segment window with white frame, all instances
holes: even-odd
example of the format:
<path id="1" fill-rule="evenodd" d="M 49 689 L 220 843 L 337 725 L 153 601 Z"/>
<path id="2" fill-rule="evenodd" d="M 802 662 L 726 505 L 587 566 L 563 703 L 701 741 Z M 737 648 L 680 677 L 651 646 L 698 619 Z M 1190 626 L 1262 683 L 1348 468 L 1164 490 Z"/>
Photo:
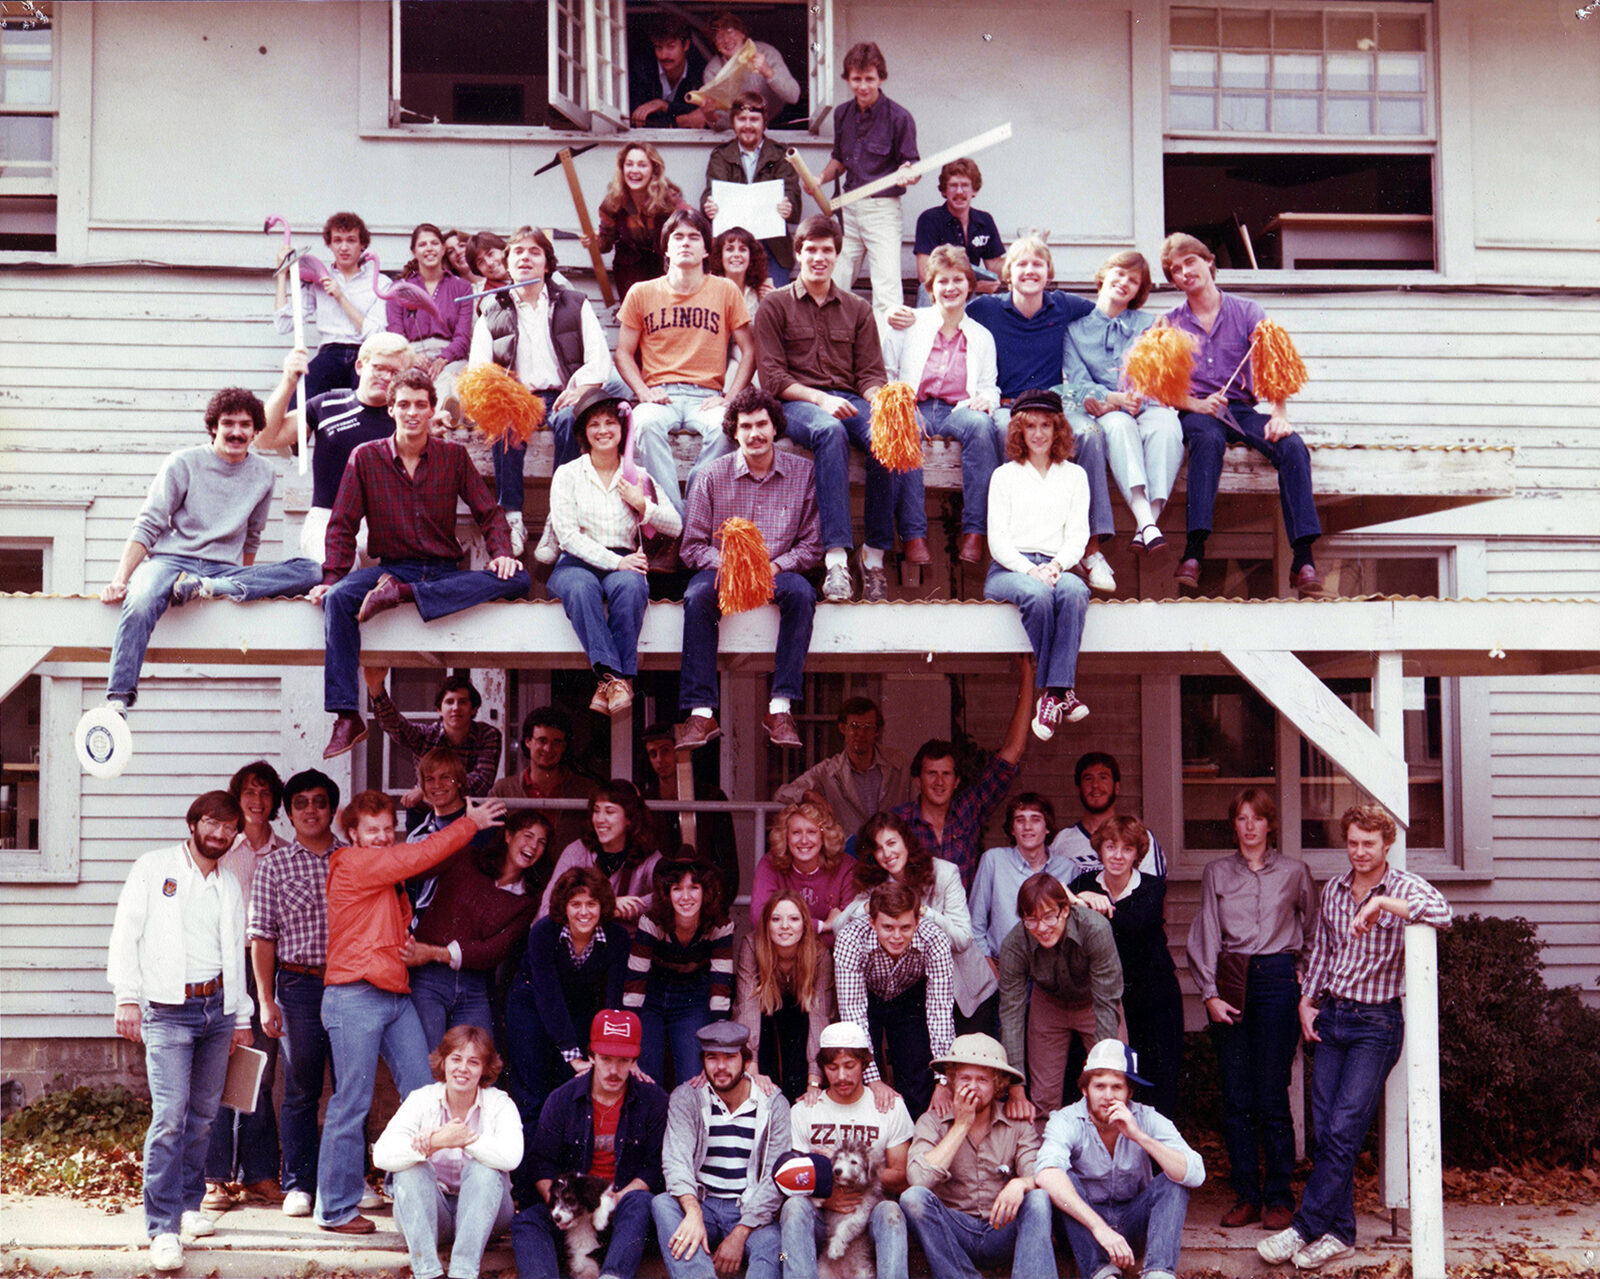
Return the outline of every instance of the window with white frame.
<path id="1" fill-rule="evenodd" d="M 1299 855 L 1342 849 L 1339 815 L 1365 797 L 1331 760 L 1302 736 L 1240 677 L 1217 675 L 1185 675 L 1178 680 L 1183 850 L 1201 855 L 1235 848 L 1227 813 L 1231 798 L 1246 786 L 1261 786 L 1277 796 L 1281 817 L 1280 846 Z M 1410 822 L 1407 850 L 1455 862 L 1460 843 L 1459 679 L 1429 675 L 1404 679 L 1404 756 L 1410 772 Z M 1447 551 L 1377 551 L 1362 549 L 1319 554 L 1319 565 L 1342 597 L 1365 595 L 1442 597 L 1453 593 Z M 1330 676 L 1323 682 L 1368 725 L 1373 723 L 1371 678 Z"/>
<path id="2" fill-rule="evenodd" d="M 807 127 L 832 103 L 832 0 L 770 0 L 744 4 L 713 0 L 667 3 L 662 0 L 392 0 L 389 125 L 424 130 L 431 126 L 530 127 L 606 131 L 627 125 L 630 75 L 654 66 L 649 30 L 655 17 L 668 13 L 689 23 L 694 45 L 707 60 L 717 55 L 709 36 L 713 15 L 732 11 L 744 21 L 752 39 L 774 46 L 803 88 L 800 101 L 772 122 L 773 127 Z"/>
<path id="3" fill-rule="evenodd" d="M 51 4 L 24 0 L 0 0 L 0 250 L 49 252 L 55 249 L 55 195 L 57 184 L 57 127 L 59 82 Z"/>
<path id="4" fill-rule="evenodd" d="M 1166 97 L 1166 218 L 1169 230 L 1187 230 L 1210 242 L 1225 267 L 1300 269 L 1432 269 L 1435 263 L 1432 164 L 1435 137 L 1433 11 L 1431 0 L 1355 6 L 1280 0 L 1247 8 L 1172 4 L 1168 15 Z"/>

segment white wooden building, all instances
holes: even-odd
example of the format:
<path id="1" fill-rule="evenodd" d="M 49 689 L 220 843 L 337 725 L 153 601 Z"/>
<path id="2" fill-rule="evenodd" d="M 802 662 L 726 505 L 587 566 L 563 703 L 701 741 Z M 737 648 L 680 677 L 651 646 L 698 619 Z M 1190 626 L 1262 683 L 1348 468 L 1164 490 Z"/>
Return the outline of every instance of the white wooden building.
<path id="1" fill-rule="evenodd" d="M 1573 0 L 1257 0 L 1247 9 L 1164 0 L 699 2 L 674 5 L 698 20 L 729 6 L 784 51 L 806 90 L 787 138 L 820 167 L 828 142 L 805 129 L 841 93 L 841 55 L 857 39 L 877 40 L 891 67 L 886 91 L 914 113 L 924 154 L 1007 120 L 1014 139 L 978 157 L 1001 234 L 1046 227 L 1062 286 L 1083 290 L 1107 253 L 1132 246 L 1152 257 L 1167 229 L 1196 229 L 1220 250 L 1223 286 L 1253 295 L 1293 332 L 1313 379 L 1291 411 L 1315 452 L 1326 525 L 1318 557 L 1344 601 L 1290 601 L 1270 477 L 1235 462 L 1212 543 L 1226 600 L 1178 602 L 1119 554 L 1120 599 L 1092 608 L 1079 687 L 1094 715 L 1028 755 L 1023 780 L 1075 813 L 1071 766 L 1082 749 L 1110 749 L 1121 759 L 1125 802 L 1160 834 L 1174 866 L 1170 936 L 1179 952 L 1202 865 L 1224 848 L 1226 798 L 1248 780 L 1278 786 L 1286 843 L 1322 878 L 1342 866 L 1334 820 L 1361 784 L 1408 814 L 1407 857 L 1463 910 L 1525 915 L 1540 927 L 1551 982 L 1600 989 L 1600 363 L 1600 20 L 1576 17 Z M 603 143 L 577 162 L 591 203 L 604 191 L 625 94 L 625 42 L 659 5 L 643 0 L 455 3 L 3 3 L 0 61 L 0 562 L 1 595 L 0 974 L 6 1075 L 42 1079 L 108 1040 L 112 1006 L 102 967 L 115 897 L 133 857 L 179 832 L 188 800 L 259 756 L 288 772 L 321 761 L 320 622 L 312 605 L 280 602 L 174 611 L 158 626 L 133 722 L 139 753 L 124 777 L 101 783 L 78 773 L 69 728 L 102 694 L 114 611 L 95 602 L 161 456 L 197 439 L 205 397 L 226 383 L 271 389 L 285 348 L 270 322 L 268 214 L 284 215 L 307 245 L 332 209 L 360 210 L 388 267 L 401 263 L 411 226 L 577 228 L 560 175 L 533 176 L 559 147 Z M 820 610 L 804 761 L 834 750 L 833 708 L 855 691 L 883 697 L 895 746 L 962 727 L 992 746 L 1012 705 L 1006 655 L 1026 648 L 1017 620 L 942 558 L 894 604 Z M 473 667 L 506 734 L 584 663 L 558 606 L 494 606 L 431 628 L 398 614 L 370 628 L 373 655 L 416 670 L 396 683 L 420 712 L 440 667 Z M 735 799 L 763 799 L 787 762 L 754 737 L 770 621 L 727 624 L 721 781 Z M 693 199 L 714 134 L 643 131 Z M 288 465 L 263 557 L 293 544 L 304 485 Z M 659 604 L 647 629 L 646 666 L 676 667 L 677 615 Z M 341 780 L 400 780 L 375 743 L 341 765 Z M 593 731 L 597 761 L 630 769 L 631 743 Z M 907 197 L 907 269 L 911 221 L 940 198 L 930 177 Z M 1325 710 L 1334 700 L 1381 722 L 1378 737 Z M 577 243 L 557 239 L 562 263 L 583 275 Z M 541 512 L 544 484 L 531 466 L 529 514 Z"/>

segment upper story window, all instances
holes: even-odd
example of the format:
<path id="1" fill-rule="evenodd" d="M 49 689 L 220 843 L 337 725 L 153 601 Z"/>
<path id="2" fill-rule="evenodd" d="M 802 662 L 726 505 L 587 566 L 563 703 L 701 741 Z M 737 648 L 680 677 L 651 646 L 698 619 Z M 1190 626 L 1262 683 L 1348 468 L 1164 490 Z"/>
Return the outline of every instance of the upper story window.
<path id="1" fill-rule="evenodd" d="M 770 127 L 807 127 L 832 101 L 832 0 L 773 0 L 744 4 L 705 0 L 669 4 L 645 0 L 392 0 L 389 122 L 392 127 L 471 126 L 604 130 L 626 127 L 631 107 L 629 82 L 654 83 L 656 66 L 650 32 L 664 13 L 684 20 L 691 30 L 690 66 L 694 71 L 693 89 L 701 86 L 700 68 L 719 56 L 711 35 L 711 19 L 728 11 L 740 17 L 753 41 L 773 47 L 798 84 L 801 97 L 771 120 Z"/>
<path id="2" fill-rule="evenodd" d="M 57 90 L 51 4 L 0 1 L 0 194 L 48 194 L 55 190 Z"/>
<path id="3" fill-rule="evenodd" d="M 1167 230 L 1185 230 L 1208 241 L 1223 267 L 1252 269 L 1433 270 L 1437 263 L 1434 209 L 1435 73 L 1432 0 L 1410 0 L 1355 7 L 1300 0 L 1280 0 L 1269 7 L 1171 6 L 1167 28 L 1165 199 Z"/>

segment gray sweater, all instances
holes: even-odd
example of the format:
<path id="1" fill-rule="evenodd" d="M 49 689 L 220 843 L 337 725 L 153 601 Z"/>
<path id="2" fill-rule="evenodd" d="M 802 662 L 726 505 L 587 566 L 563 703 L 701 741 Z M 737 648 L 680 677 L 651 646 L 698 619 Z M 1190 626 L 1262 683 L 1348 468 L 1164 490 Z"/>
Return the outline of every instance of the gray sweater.
<path id="1" fill-rule="evenodd" d="M 711 1115 L 710 1086 L 691 1082 L 678 1085 L 670 1095 L 662 1158 L 666 1192 L 676 1198 L 689 1193 L 703 1200 L 705 1192 L 699 1173 L 706 1156 Z M 753 1229 L 777 1221 L 783 1194 L 772 1176 L 778 1157 L 792 1146 L 789 1102 L 780 1092 L 766 1096 L 752 1079 L 753 1096 L 757 1099 L 756 1139 L 752 1150 L 745 1189 L 740 1197 L 740 1224 Z"/>
<path id="2" fill-rule="evenodd" d="M 208 443 L 174 452 L 165 459 L 135 520 L 130 537 L 152 553 L 189 556 L 238 565 L 258 550 L 270 507 L 276 470 L 267 460 L 253 453 L 236 465 L 223 461 Z"/>

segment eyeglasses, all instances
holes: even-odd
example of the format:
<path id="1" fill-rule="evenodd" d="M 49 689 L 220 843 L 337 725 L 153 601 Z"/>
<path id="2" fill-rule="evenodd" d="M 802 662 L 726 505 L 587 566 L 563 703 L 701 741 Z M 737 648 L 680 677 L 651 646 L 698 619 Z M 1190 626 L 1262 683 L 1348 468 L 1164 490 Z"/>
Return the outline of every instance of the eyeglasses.
<path id="1" fill-rule="evenodd" d="M 203 828 L 207 828 L 221 833 L 236 834 L 239 828 L 238 823 L 230 820 L 226 821 L 208 816 L 202 816 L 197 824 Z"/>
<path id="2" fill-rule="evenodd" d="M 1048 914 L 1025 918 L 1021 921 L 1026 929 L 1030 932 L 1039 932 L 1056 926 L 1064 918 L 1065 912 L 1056 911 Z"/>

